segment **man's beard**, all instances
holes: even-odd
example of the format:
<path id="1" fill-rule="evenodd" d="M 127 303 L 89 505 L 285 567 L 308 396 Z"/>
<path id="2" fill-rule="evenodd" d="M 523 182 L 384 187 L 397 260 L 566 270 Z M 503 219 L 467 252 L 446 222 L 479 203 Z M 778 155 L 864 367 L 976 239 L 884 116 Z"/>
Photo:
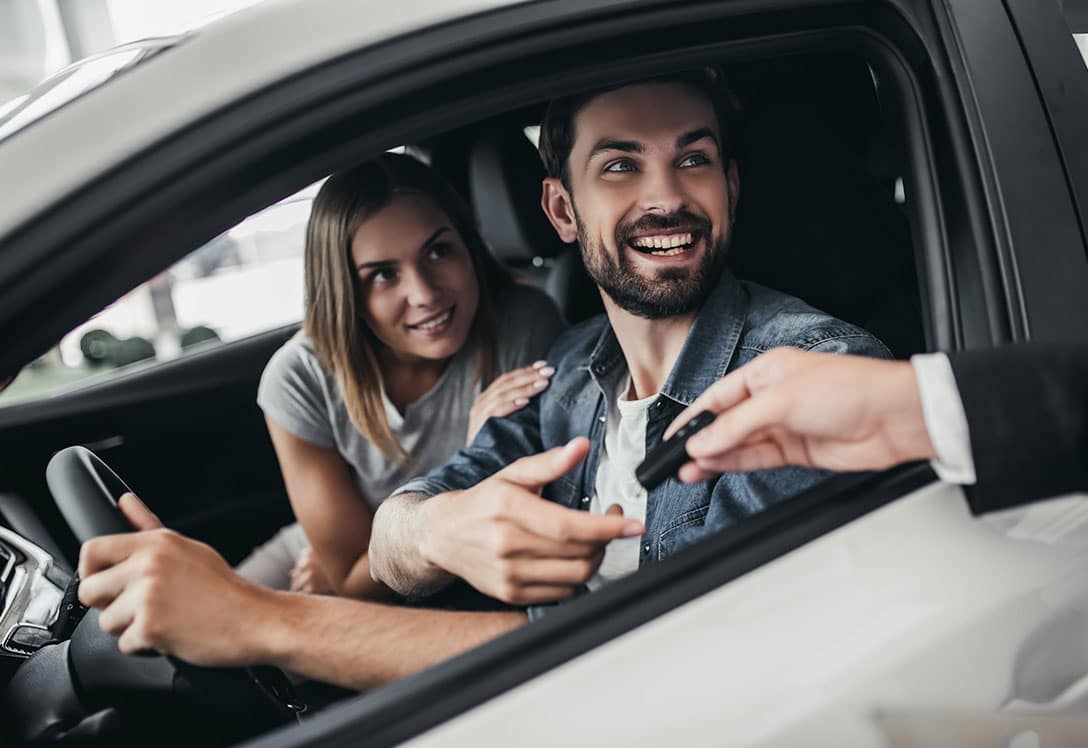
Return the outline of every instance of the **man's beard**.
<path id="1" fill-rule="evenodd" d="M 576 210 L 575 216 L 583 261 L 587 271 L 596 284 L 622 309 L 637 316 L 649 319 L 659 319 L 686 314 L 698 309 L 719 281 L 728 249 L 730 230 L 723 236 L 714 236 L 709 220 L 684 211 L 668 216 L 645 215 L 635 223 L 617 227 L 615 241 L 618 253 L 616 258 L 611 257 L 605 247 L 591 240 Z M 655 229 L 666 230 L 681 227 L 696 227 L 707 246 L 700 263 L 692 268 L 661 268 L 653 279 L 642 276 L 631 267 L 627 253 L 637 251 L 627 244 L 635 232 Z"/>

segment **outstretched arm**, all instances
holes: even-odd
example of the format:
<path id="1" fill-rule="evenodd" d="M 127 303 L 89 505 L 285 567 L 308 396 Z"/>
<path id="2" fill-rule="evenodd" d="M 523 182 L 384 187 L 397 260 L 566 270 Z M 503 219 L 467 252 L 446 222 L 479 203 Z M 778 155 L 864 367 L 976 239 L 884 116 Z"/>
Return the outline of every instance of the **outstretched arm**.
<path id="1" fill-rule="evenodd" d="M 855 356 L 806 352 L 784 348 L 769 351 L 715 383 L 674 421 L 666 433 L 667 437 L 701 409 L 720 414 L 713 423 L 687 441 L 688 454 L 694 459 L 680 469 L 679 477 L 686 482 L 699 482 L 722 472 L 759 470 L 794 465 L 837 470 L 883 469 L 901 462 L 934 457 L 934 450 L 927 431 L 917 381 L 910 362 L 884 361 Z"/>
<path id="2" fill-rule="evenodd" d="M 123 512 L 142 532 L 96 538 L 84 544 L 80 557 L 80 601 L 101 609 L 100 626 L 118 637 L 121 650 L 129 653 L 151 649 L 203 666 L 225 667 L 270 663 L 315 679 L 357 689 L 372 688 L 434 664 L 517 627 L 526 619 L 521 613 L 473 613 L 401 608 L 338 598 L 278 592 L 259 587 L 240 578 L 212 548 L 162 528 L 157 518 L 130 494 L 119 502 Z"/>

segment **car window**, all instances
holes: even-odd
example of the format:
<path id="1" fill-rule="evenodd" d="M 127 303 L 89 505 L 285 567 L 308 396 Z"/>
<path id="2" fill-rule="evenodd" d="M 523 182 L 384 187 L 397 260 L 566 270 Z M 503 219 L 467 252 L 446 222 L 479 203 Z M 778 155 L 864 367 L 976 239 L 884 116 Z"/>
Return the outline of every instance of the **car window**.
<path id="1" fill-rule="evenodd" d="M 118 372 L 169 360 L 197 348 L 203 349 L 301 320 L 303 307 L 303 254 L 306 224 L 320 181 L 245 219 L 129 293 L 66 335 L 53 349 L 26 367 L 0 396 L 0 407 L 63 393 L 81 385 L 106 380 Z"/>

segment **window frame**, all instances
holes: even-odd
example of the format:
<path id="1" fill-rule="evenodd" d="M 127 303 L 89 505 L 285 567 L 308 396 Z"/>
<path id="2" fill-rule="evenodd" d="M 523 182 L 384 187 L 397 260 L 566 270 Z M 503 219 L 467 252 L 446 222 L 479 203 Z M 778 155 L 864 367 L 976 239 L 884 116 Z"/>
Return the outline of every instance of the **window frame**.
<path id="1" fill-rule="evenodd" d="M 914 25 L 890 5 L 876 9 L 851 3 L 781 3 L 758 13 L 747 3 L 681 5 L 663 10 L 629 3 L 621 13 L 589 9 L 574 1 L 512 7 L 370 48 L 286 82 L 187 130 L 72 198 L 72 214 L 63 226 L 28 225 L 12 242 L 42 258 L 47 273 L 73 258 L 77 261 L 56 280 L 41 275 L 39 300 L 24 303 L 20 311 L 31 313 L 65 294 L 80 271 L 105 258 L 115 258 L 118 281 L 92 293 L 75 294 L 58 320 L 69 319 L 134 278 L 146 277 L 184 251 L 180 237 L 214 236 L 230 218 L 273 201 L 349 160 L 567 90 L 621 75 L 645 74 L 699 60 L 782 53 L 810 44 L 846 43 L 867 49 L 895 79 L 909 144 L 908 193 L 918 201 L 911 216 L 922 273 L 924 315 L 930 347 L 959 348 L 965 343 L 964 319 L 986 317 L 992 339 L 1008 337 L 1006 300 L 988 294 L 961 309 L 962 290 L 967 274 L 993 280 L 997 264 L 985 252 L 954 265 L 949 256 L 948 214 L 986 210 L 970 187 L 981 181 L 959 96 L 932 73 L 946 61 L 929 57 Z M 934 479 L 928 468 L 913 466 L 873 476 L 848 476 L 822 485 L 737 528 L 707 540 L 547 619 L 431 670 L 336 709 L 299 728 L 263 739 L 254 745 L 388 745 L 406 739 L 654 617 L 904 495 Z M 528 82 L 480 87 L 487 94 L 464 94 L 457 86 L 520 58 L 557 60 L 556 50 L 589 48 L 597 38 L 664 28 L 729 20 L 766 29 L 792 9 L 795 26 L 777 34 L 749 32 L 739 23 L 737 38 L 600 62 L 587 52 L 545 75 L 531 66 L 519 69 Z M 204 199 L 211 209 L 188 225 L 167 223 L 178 231 L 151 258 L 140 255 L 132 239 L 202 185 L 214 187 Z M 27 342 L 0 354 L 0 372 L 54 334 L 65 323 L 53 320 Z M 445 64 L 423 59 L 410 46 L 456 51 Z M 385 124 L 360 129 L 360 113 L 389 113 Z M 962 221 L 973 238 L 985 241 L 988 231 L 975 219 Z M 261 156 L 281 147 L 285 162 L 262 166 Z M 125 216 L 112 216 L 109 207 L 133 200 L 136 208 Z M 432 105 L 444 85 L 456 99 L 442 107 Z M 0 318 L 0 336 L 12 330 L 9 307 Z M 71 242 L 63 253 L 49 254 L 66 236 Z M 938 157 L 955 153 L 951 165 Z M 211 150 L 222 158 L 202 159 Z M 525 656 L 512 662 L 512 650 Z"/>

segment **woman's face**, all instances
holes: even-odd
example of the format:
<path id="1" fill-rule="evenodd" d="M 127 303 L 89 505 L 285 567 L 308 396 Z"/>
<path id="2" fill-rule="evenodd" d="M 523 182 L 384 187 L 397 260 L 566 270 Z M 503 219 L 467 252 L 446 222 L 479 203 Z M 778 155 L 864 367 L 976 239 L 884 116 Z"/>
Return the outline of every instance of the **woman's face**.
<path id="1" fill-rule="evenodd" d="M 352 238 L 351 253 L 359 285 L 363 319 L 373 333 L 396 359 L 408 362 L 445 360 L 454 355 L 466 341 L 477 309 L 479 288 L 468 250 L 449 217 L 428 197 L 419 193 L 396 193 L 388 205 L 360 225 Z"/>

